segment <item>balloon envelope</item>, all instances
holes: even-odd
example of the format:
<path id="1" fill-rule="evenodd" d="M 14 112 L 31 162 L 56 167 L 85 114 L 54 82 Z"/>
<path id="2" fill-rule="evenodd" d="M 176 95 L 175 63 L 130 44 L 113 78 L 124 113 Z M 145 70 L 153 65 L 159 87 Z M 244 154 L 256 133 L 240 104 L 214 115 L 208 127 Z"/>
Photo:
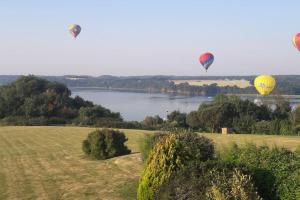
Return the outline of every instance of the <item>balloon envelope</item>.
<path id="1" fill-rule="evenodd" d="M 293 43 L 296 49 L 297 48 L 300 52 L 300 33 L 297 33 L 293 38 Z"/>
<path id="2" fill-rule="evenodd" d="M 275 79 L 271 76 L 267 75 L 261 75 L 257 77 L 256 78 L 254 81 L 254 85 L 259 94 L 263 95 L 267 95 L 271 93 L 273 90 L 276 84 L 276 83 Z"/>
<path id="3" fill-rule="evenodd" d="M 81 31 L 81 27 L 79 25 L 75 24 L 71 24 L 69 27 L 69 31 L 74 38 L 75 38 L 79 35 Z"/>
<path id="4" fill-rule="evenodd" d="M 201 54 L 199 58 L 199 61 L 206 70 L 208 69 L 213 62 L 214 61 L 214 57 L 213 54 L 212 54 L 208 52 Z"/>

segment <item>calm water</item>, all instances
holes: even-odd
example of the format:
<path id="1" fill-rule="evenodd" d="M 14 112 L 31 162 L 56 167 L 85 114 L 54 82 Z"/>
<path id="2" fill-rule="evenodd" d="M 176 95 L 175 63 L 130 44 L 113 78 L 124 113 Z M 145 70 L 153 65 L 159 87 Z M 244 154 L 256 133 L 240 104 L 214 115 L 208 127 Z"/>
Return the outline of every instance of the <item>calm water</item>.
<path id="1" fill-rule="evenodd" d="M 125 120 L 135 120 L 140 121 L 144 119 L 148 115 L 152 116 L 154 115 L 158 115 L 165 119 L 167 113 L 176 110 L 183 112 L 189 112 L 193 110 L 196 110 L 201 103 L 210 101 L 213 99 L 210 97 L 197 97 L 175 96 L 163 94 L 136 93 L 130 92 L 107 91 L 90 89 L 87 90 L 72 89 L 72 96 L 78 95 L 85 99 L 101 105 L 111 110 L 116 112 L 120 112 Z"/>
<path id="2" fill-rule="evenodd" d="M 165 119 L 168 112 L 176 110 L 183 112 L 189 112 L 198 108 L 200 104 L 212 101 L 212 97 L 200 97 L 178 96 L 163 94 L 138 93 L 130 92 L 125 92 L 111 91 L 92 89 L 72 89 L 72 96 L 78 95 L 85 99 L 101 105 L 111 110 L 116 112 L 120 112 L 122 116 L 125 120 L 133 120 L 140 121 L 144 119 L 147 115 L 151 116 L 158 115 Z M 296 99 L 290 99 L 291 106 L 295 105 L 300 104 L 300 98 Z M 252 97 L 244 97 L 243 99 L 247 98 L 252 101 L 255 99 Z"/>

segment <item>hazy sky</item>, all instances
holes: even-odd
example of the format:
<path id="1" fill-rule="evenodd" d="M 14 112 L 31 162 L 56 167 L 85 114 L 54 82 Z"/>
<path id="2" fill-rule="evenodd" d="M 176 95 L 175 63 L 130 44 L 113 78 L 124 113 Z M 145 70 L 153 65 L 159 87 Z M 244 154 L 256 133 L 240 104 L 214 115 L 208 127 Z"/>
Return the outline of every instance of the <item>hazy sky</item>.
<path id="1" fill-rule="evenodd" d="M 98 76 L 103 74 L 122 75 L 152 75 L 156 74 L 173 75 L 245 75 L 266 73 L 271 74 L 300 74 L 300 53 L 292 45 L 291 38 L 296 32 L 300 32 L 300 0 L 293 0 L 225 0 L 96 0 L 0 0 L 0 74 L 25 74 L 48 75 L 81 74 Z M 198 55 L 205 51 L 211 51 L 215 56 L 215 61 L 207 73 L 198 62 Z M 68 32 L 69 23 L 76 23 L 82 26 L 82 32 L 75 41 Z"/>

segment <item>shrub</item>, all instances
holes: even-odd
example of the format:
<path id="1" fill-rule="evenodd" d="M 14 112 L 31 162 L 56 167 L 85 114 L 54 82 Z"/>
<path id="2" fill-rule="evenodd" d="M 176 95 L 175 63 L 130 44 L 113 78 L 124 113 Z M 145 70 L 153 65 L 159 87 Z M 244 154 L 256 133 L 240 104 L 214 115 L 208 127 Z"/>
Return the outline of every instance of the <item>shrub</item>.
<path id="1" fill-rule="evenodd" d="M 146 135 L 142 142 L 140 144 L 140 150 L 143 162 L 144 161 L 146 161 L 150 153 L 154 146 L 158 141 L 158 140 L 162 138 L 165 134 L 158 132 L 150 135 Z"/>
<path id="2" fill-rule="evenodd" d="M 245 166 L 252 176 L 256 187 L 258 188 L 258 193 L 263 199 L 270 200 L 283 199 L 296 200 L 300 189 L 300 182 L 295 180 L 299 180 L 300 163 L 300 159 L 292 152 L 283 148 L 273 147 L 275 148 L 270 148 L 267 146 L 262 146 L 258 147 L 253 144 L 248 144 L 242 147 L 235 145 L 225 148 L 220 152 L 220 157 L 223 161 L 231 163 L 231 164 Z"/>
<path id="3" fill-rule="evenodd" d="M 124 134 L 124 133 L 116 130 L 108 129 L 105 129 L 101 130 L 97 130 L 89 134 L 86 140 L 83 141 L 82 145 L 82 149 L 85 154 L 94 159 L 106 159 L 118 156 L 129 154 L 131 151 L 124 144 L 127 140 L 127 139 Z"/>
<path id="4" fill-rule="evenodd" d="M 280 130 L 279 134 L 282 135 L 290 135 L 294 133 L 292 125 L 288 120 L 283 120 L 281 121 L 280 122 Z"/>
<path id="5" fill-rule="evenodd" d="M 233 128 L 235 132 L 240 133 L 249 133 L 247 134 L 251 133 L 251 131 L 252 127 L 255 122 L 255 120 L 252 116 L 248 115 L 244 115 L 246 116 L 242 116 L 238 118 L 234 118 L 233 121 Z"/>
<path id="6" fill-rule="evenodd" d="M 172 173 L 185 166 L 191 161 L 195 160 L 204 161 L 208 160 L 213 158 L 214 154 L 214 147 L 212 141 L 204 137 L 199 137 L 195 134 L 186 132 L 178 134 L 171 133 L 161 138 L 156 144 L 150 154 L 145 167 L 142 172 L 139 184 L 137 195 L 138 199 L 143 200 L 153 200 L 160 187 L 172 174 Z"/>
<path id="7" fill-rule="evenodd" d="M 300 157 L 300 145 L 298 145 L 295 151 L 296 155 L 296 156 Z"/>
<path id="8" fill-rule="evenodd" d="M 178 171 L 171 176 L 160 188 L 156 199 L 174 200 L 185 199 L 190 199 L 194 200 L 199 199 L 243 199 L 247 200 L 249 199 L 254 200 L 259 198 L 251 181 L 251 177 L 242 173 L 241 169 L 237 169 L 235 166 L 224 163 L 217 161 L 207 161 L 205 162 L 193 162 L 188 166 Z"/>
<path id="9" fill-rule="evenodd" d="M 206 194 L 207 198 L 205 199 L 210 200 L 235 199 L 244 200 L 261 200 L 255 189 L 251 180 L 251 176 L 247 175 L 245 175 L 240 171 L 236 169 L 234 169 L 230 175 L 230 176 L 223 171 L 224 172 L 213 171 L 209 172 L 211 173 L 211 186 L 207 192 Z"/>
<path id="10" fill-rule="evenodd" d="M 160 125 L 163 124 L 163 119 L 158 115 L 157 115 L 153 117 L 151 116 L 146 116 L 145 118 L 142 122 L 144 125 L 152 127 L 155 127 Z"/>
<path id="11" fill-rule="evenodd" d="M 189 127 L 193 128 L 194 129 L 198 129 L 203 127 L 203 125 L 202 121 L 199 120 L 198 112 L 197 111 L 194 111 L 190 112 L 187 116 L 186 121 Z"/>
<path id="12" fill-rule="evenodd" d="M 209 174 L 208 172 L 219 165 L 215 161 L 211 161 L 203 162 L 192 161 L 186 166 L 174 173 L 162 184 L 158 190 L 157 194 L 155 195 L 156 199 L 172 200 L 183 199 L 206 199 L 206 191 L 209 186 L 210 180 Z"/>
<path id="13" fill-rule="evenodd" d="M 79 110 L 79 119 L 81 124 L 84 125 L 92 125 L 96 124 L 98 120 L 105 120 L 106 118 L 111 120 L 122 121 L 122 116 L 121 118 L 120 113 L 115 113 L 110 111 L 110 110 L 103 107 L 99 105 L 96 105 L 92 107 L 81 107 Z"/>
<path id="14" fill-rule="evenodd" d="M 177 127 L 187 127 L 186 120 L 186 113 L 182 113 L 179 111 L 175 111 L 171 112 L 171 113 L 167 115 L 167 122 L 170 126 Z"/>
<path id="15" fill-rule="evenodd" d="M 7 125 L 26 126 L 36 126 L 49 125 L 66 124 L 67 122 L 67 120 L 62 118 L 54 117 L 49 118 L 43 117 L 33 117 L 15 116 L 9 116 L 11 117 L 6 117 L 0 120 L 0 124 L 3 125 Z"/>
<path id="16" fill-rule="evenodd" d="M 253 127 L 252 129 L 252 133 L 261 134 L 270 134 L 271 126 L 271 122 L 269 121 L 263 121 L 265 120 L 257 122 L 256 122 Z"/>

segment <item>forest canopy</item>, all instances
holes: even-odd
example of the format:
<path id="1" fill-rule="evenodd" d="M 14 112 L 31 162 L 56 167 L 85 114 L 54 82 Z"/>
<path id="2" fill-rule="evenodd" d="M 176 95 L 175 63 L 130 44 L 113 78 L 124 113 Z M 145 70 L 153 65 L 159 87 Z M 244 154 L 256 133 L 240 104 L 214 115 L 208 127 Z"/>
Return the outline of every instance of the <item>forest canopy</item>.
<path id="1" fill-rule="evenodd" d="M 63 83 L 53 82 L 34 76 L 23 76 L 11 83 L 0 87 L 0 118 L 2 122 L 25 125 L 38 124 L 53 124 L 70 123 L 74 120 L 83 119 L 86 121 L 104 118 L 108 118 L 121 121 L 122 119 L 119 113 L 114 113 L 109 110 L 99 105 L 95 105 L 91 102 L 85 100 L 78 96 L 74 97 L 71 97 L 71 92 Z"/>

